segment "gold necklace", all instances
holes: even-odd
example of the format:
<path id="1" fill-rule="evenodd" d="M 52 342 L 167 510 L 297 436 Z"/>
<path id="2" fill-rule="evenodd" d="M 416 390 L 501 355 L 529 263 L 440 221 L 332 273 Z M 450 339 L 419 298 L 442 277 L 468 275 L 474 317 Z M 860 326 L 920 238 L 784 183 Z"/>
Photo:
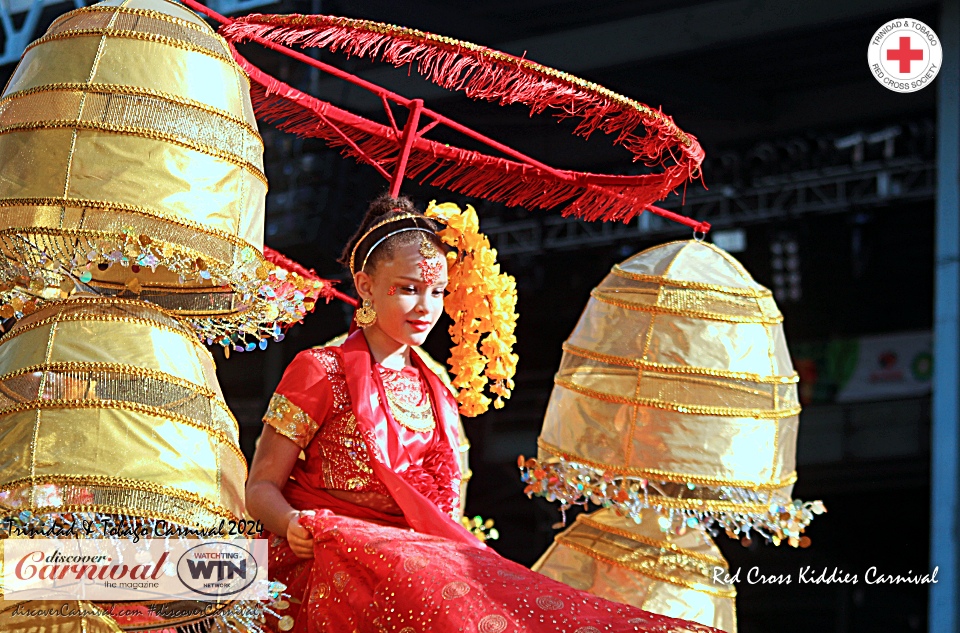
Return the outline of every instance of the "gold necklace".
<path id="1" fill-rule="evenodd" d="M 423 432 L 433 430 L 436 424 L 433 414 L 429 393 L 423 404 L 411 405 L 400 400 L 388 389 L 384 389 L 391 412 L 395 420 L 403 426 L 417 432 Z"/>

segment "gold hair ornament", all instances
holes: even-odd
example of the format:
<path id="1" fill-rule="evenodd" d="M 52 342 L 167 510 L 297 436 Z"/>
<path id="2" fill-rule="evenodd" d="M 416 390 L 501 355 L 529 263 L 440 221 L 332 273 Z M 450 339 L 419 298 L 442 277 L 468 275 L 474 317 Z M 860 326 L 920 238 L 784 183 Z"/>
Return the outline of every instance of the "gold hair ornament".
<path id="1" fill-rule="evenodd" d="M 503 399 L 510 397 L 518 356 L 511 351 L 516 341 L 514 333 L 517 318 L 516 307 L 516 283 L 513 277 L 500 271 L 495 249 L 491 248 L 488 238 L 480 232 L 477 214 L 469 204 L 464 212 L 454 203 L 438 204 L 433 200 L 424 215 L 447 226 L 437 233 L 443 242 L 458 250 L 447 254 L 449 269 L 449 284 L 443 307 L 454 323 L 449 330 L 454 343 L 450 363 L 462 415 L 473 417 L 487 410 L 491 401 L 483 392 L 491 380 L 490 391 L 496 395 L 495 408 L 503 408 Z"/>
<path id="2" fill-rule="evenodd" d="M 349 268 L 352 276 L 358 272 L 363 271 L 371 253 L 382 243 L 391 236 L 397 233 L 410 230 L 418 230 L 434 233 L 427 228 L 421 227 L 409 227 L 388 233 L 375 242 L 368 250 L 361 265 L 359 271 L 355 268 L 355 260 L 358 247 L 376 230 L 383 226 L 391 223 L 409 219 L 415 220 L 421 216 L 409 212 L 396 215 L 376 223 L 363 234 L 355 243 L 350 255 Z"/>

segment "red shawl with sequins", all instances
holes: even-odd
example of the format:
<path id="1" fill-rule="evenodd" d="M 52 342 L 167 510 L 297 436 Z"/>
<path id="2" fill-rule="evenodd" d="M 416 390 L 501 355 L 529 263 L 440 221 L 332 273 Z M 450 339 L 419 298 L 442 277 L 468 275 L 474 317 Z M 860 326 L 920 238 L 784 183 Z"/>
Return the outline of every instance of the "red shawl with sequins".
<path id="1" fill-rule="evenodd" d="M 352 333 L 341 346 L 349 395 L 359 428 L 372 434 L 376 428 L 388 424 L 388 416 L 392 417 L 379 373 L 374 370 L 372 356 L 362 331 Z M 382 481 L 403 512 L 408 524 L 418 532 L 439 536 L 473 545 L 480 545 L 477 539 L 384 463 L 376 447 L 370 447 L 371 465 L 376 477 Z M 457 403 L 442 381 L 429 369 L 416 353 L 412 351 L 411 359 L 426 380 L 434 409 L 438 432 L 443 433 L 451 446 L 458 446 Z M 390 454 L 398 454 L 404 450 L 395 435 L 388 435 Z"/>

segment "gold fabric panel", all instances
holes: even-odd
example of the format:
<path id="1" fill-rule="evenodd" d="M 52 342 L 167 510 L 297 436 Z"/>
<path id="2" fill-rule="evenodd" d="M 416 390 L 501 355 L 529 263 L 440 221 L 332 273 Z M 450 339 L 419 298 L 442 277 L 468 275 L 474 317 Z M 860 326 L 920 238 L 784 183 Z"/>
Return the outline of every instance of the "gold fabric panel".
<path id="1" fill-rule="evenodd" d="M 221 457 L 243 464 L 243 456 L 235 453 L 221 456 L 218 440 L 203 429 L 161 416 L 135 411 L 105 408 L 26 410 L 0 417 L 0 429 L 21 425 L 34 430 L 35 438 L 30 460 L 18 464 L 4 460 L 4 469 L 0 471 L 0 490 L 19 480 L 44 481 L 60 476 L 116 478 L 132 482 L 131 487 L 136 488 L 138 484 L 162 486 L 189 498 L 195 496 L 209 500 L 228 513 L 242 516 L 243 498 L 223 499 L 219 473 Z M 143 511 L 156 509 L 131 507 L 121 510 L 124 515 L 144 516 Z"/>
<path id="2" fill-rule="evenodd" d="M 779 347 L 778 343 L 783 341 L 783 337 L 775 334 L 782 326 L 769 326 L 761 324 L 741 324 L 723 323 L 679 316 L 671 318 L 659 316 L 648 334 L 647 360 L 668 364 L 685 364 L 709 368 L 721 368 L 764 376 L 791 376 L 795 374 L 786 346 Z M 677 359 L 683 359 L 687 363 L 680 363 Z"/>
<path id="3" fill-rule="evenodd" d="M 99 49 L 100 38 L 88 37 L 60 41 L 51 45 L 57 47 L 52 51 L 56 58 L 51 61 L 51 51 L 47 46 L 33 47 L 24 53 L 4 91 L 3 96 L 41 86 L 68 83 L 88 83 L 90 74 Z"/>
<path id="4" fill-rule="evenodd" d="M 69 150 L 71 146 L 74 132 L 69 129 L 45 130 L 40 148 L 36 132 L 19 132 L 0 135 L 0 198 L 16 197 L 29 198 L 37 198 L 46 196 L 63 197 L 70 155 Z M 0 218 L 6 225 L 12 225 L 13 218 L 6 218 L 7 209 L 0 208 Z"/>
<path id="5" fill-rule="evenodd" d="M 658 614 L 695 621 L 731 633 L 736 632 L 735 587 L 712 582 L 714 569 L 727 570 L 728 565 L 708 535 L 695 530 L 680 536 L 661 533 L 656 525 L 657 515 L 651 511 L 645 511 L 641 524 L 619 517 L 609 509 L 588 515 L 580 514 L 575 524 L 556 537 L 556 541 L 533 567 L 535 571 L 573 587 L 613 601 L 633 605 Z"/>
<path id="6" fill-rule="evenodd" d="M 55 20 L 45 34 L 44 38 L 80 31 L 108 29 L 114 31 L 154 35 L 185 43 L 208 51 L 212 54 L 230 58 L 230 51 L 224 40 L 207 28 L 203 28 L 158 12 L 130 9 L 123 7 L 98 7 L 69 13 Z"/>
<path id="7" fill-rule="evenodd" d="M 17 325 L 2 340 L 0 347 L 0 367 L 7 373 L 26 367 L 56 363 L 87 363 L 99 361 L 136 367 L 172 375 L 199 386 L 209 384 L 208 376 L 213 364 L 209 353 L 189 331 L 168 329 L 143 321 L 123 310 L 104 310 L 85 315 L 79 310 L 96 310 L 97 306 L 72 306 L 70 310 L 61 311 L 56 304 L 51 308 L 38 311 L 31 322 Z"/>
<path id="8" fill-rule="evenodd" d="M 246 124 L 208 109 L 152 95 L 111 92 L 108 86 L 90 85 L 75 89 L 55 89 L 13 94 L 0 102 L 0 132 L 29 127 L 97 129 L 176 142 L 215 156 L 227 157 L 262 176 L 262 144 L 257 133 Z"/>
<path id="9" fill-rule="evenodd" d="M 745 417 L 701 415 L 608 402 L 586 397 L 561 387 L 554 387 L 545 417 L 562 416 L 578 423 L 545 427 L 540 436 L 543 445 L 555 447 L 575 461 L 603 464 L 604 469 L 616 472 L 661 472 L 664 480 L 679 482 L 709 478 L 718 483 L 734 483 L 742 487 L 758 489 L 771 484 L 780 485 L 783 478 L 794 472 L 793 454 L 786 464 L 774 459 L 781 455 L 777 437 L 791 430 L 796 433 L 796 416 L 779 420 L 757 419 Z M 555 451 L 546 448 L 542 457 L 547 458 Z"/>
<path id="10" fill-rule="evenodd" d="M 252 125 L 256 125 L 249 98 L 249 86 L 246 77 L 232 59 L 213 57 L 209 53 L 169 46 L 145 40 L 92 36 L 78 36 L 41 43 L 26 51 L 20 65 L 7 86 L 4 95 L 48 85 L 85 83 L 112 84 L 165 93 L 197 101 L 215 109 L 236 114 Z M 94 65 L 102 38 L 104 42 L 98 62 Z"/>
<path id="11" fill-rule="evenodd" d="M 134 411 L 105 408 L 83 409 L 47 409 L 10 415 L 0 419 L 0 424 L 35 424 L 37 431 L 34 454 L 34 477 L 81 474 L 85 476 L 97 475 L 144 481 L 175 488 L 216 500 L 220 497 L 218 482 L 218 454 L 214 439 L 205 431 L 165 417 Z M 22 472 L 0 472 L 3 481 L 15 480 L 31 474 Z M 70 447 L 69 455 L 63 448 Z"/>
<path id="12" fill-rule="evenodd" d="M 569 353 L 564 355 L 555 383 L 600 399 L 629 402 L 652 407 L 720 415 L 737 415 L 771 419 L 800 413 L 793 379 L 781 385 L 771 381 L 754 381 L 702 374 L 627 368 L 612 366 L 608 363 L 584 358 Z"/>
<path id="13" fill-rule="evenodd" d="M 103 47 L 102 59 L 142 60 L 142 63 L 112 64 L 99 63 L 91 83 L 121 84 L 135 86 L 186 97 L 214 108 L 242 116 L 250 125 L 257 126 L 249 96 L 249 84 L 246 76 L 232 60 L 225 60 L 200 52 L 159 45 L 152 42 L 122 38 L 107 38 Z M 163 68 L 164 72 L 157 72 L 156 68 Z"/>
<path id="14" fill-rule="evenodd" d="M 6 423 L 0 417 L 0 473 L 8 473 L 1 481 L 6 482 L 19 478 L 30 476 L 30 466 L 33 453 L 33 434 L 36 412 L 24 412 L 19 415 L 22 424 Z M 10 488 L 0 483 L 0 509 L 4 510 L 11 505 L 1 490 Z"/>
<path id="15" fill-rule="evenodd" d="M 247 480 L 248 468 L 246 459 L 240 451 L 238 443 L 228 442 L 220 442 L 218 446 L 219 452 L 219 468 L 217 472 L 220 504 L 228 510 L 235 517 L 244 518 L 245 514 L 245 485 Z"/>
<path id="16" fill-rule="evenodd" d="M 262 217 L 262 206 L 267 187 L 260 175 L 241 168 L 227 160 L 158 139 L 120 135 L 90 130 L 80 130 L 77 135 L 66 197 L 101 201 L 104 197 L 103 178 L 110 174 L 109 202 L 121 205 L 134 205 L 149 209 L 162 209 L 166 214 L 230 234 L 245 238 L 249 230 L 245 225 L 251 222 L 263 226 L 253 216 L 259 213 Z M 37 151 L 44 149 L 47 131 L 34 133 Z M 0 192 L 3 197 L 23 197 L 19 194 L 10 195 Z M 262 249 L 262 236 L 254 245 Z M 53 197 L 58 193 L 50 191 L 46 196 Z M 165 178 L 157 179 L 157 173 L 163 173 Z"/>
<path id="17" fill-rule="evenodd" d="M 53 200 L 64 196 L 63 174 L 50 167 L 27 170 L 25 166 L 43 164 L 45 159 L 60 157 L 73 145 L 72 162 L 66 196 L 82 201 L 98 201 L 112 207 L 115 213 L 125 207 L 134 207 L 146 213 L 202 226 L 208 234 L 218 231 L 244 239 L 258 250 L 262 249 L 263 209 L 266 186 L 259 176 L 220 158 L 160 140 L 85 130 L 77 132 L 76 142 L 72 143 L 73 130 L 64 129 L 17 131 L 0 135 L 0 169 L 17 160 L 19 166 L 0 178 L 0 198 Z M 110 182 L 109 197 L 105 200 L 104 179 Z M 157 172 L 166 174 L 164 178 L 156 179 Z"/>

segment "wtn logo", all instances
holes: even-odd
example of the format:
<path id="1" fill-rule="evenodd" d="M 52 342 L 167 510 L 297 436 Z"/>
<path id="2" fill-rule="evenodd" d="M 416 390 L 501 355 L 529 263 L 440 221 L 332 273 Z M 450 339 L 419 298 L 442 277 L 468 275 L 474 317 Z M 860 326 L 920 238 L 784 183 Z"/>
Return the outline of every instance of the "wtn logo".
<path id="1" fill-rule="evenodd" d="M 226 560 L 187 560 L 186 562 L 192 579 L 197 580 L 201 578 L 205 580 L 211 580 L 214 570 L 216 570 L 216 581 L 229 580 L 237 577 L 247 579 L 247 560 L 241 560 L 238 564 L 234 562 Z"/>
<path id="2" fill-rule="evenodd" d="M 191 548 L 180 557 L 177 564 L 177 575 L 182 584 L 195 593 L 220 599 L 240 594 L 254 583 L 258 577 L 264 578 L 266 574 L 266 567 L 261 568 L 256 559 L 250 551 L 236 543 L 215 541 L 201 544 Z"/>

